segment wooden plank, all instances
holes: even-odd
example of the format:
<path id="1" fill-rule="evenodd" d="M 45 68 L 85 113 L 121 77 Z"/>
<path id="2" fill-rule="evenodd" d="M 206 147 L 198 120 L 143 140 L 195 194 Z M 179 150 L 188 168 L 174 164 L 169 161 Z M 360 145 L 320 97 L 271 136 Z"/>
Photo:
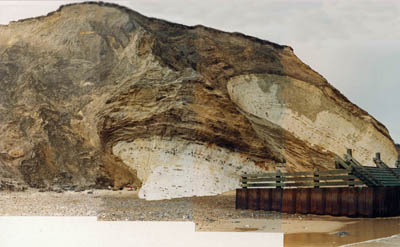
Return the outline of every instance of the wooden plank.
<path id="1" fill-rule="evenodd" d="M 257 210 L 259 210 L 260 206 L 259 202 L 260 198 L 260 193 L 259 189 L 248 189 L 248 209 Z"/>
<path id="2" fill-rule="evenodd" d="M 380 181 L 382 185 L 386 184 L 390 184 L 396 186 L 398 186 L 400 182 L 400 181 L 388 180 L 382 180 Z"/>
<path id="3" fill-rule="evenodd" d="M 394 208 L 395 204 L 395 187 L 390 187 L 386 189 L 385 201 L 386 215 L 387 216 L 393 216 L 396 214 L 394 214 L 396 209 Z"/>
<path id="4" fill-rule="evenodd" d="M 390 170 L 386 170 L 386 169 L 384 170 L 380 168 L 375 168 L 373 169 L 364 167 L 364 169 L 365 169 L 372 173 L 377 174 L 391 174 Z"/>
<path id="5" fill-rule="evenodd" d="M 386 173 L 379 173 L 371 172 L 371 174 L 375 177 L 379 176 L 380 177 L 393 177 L 398 179 L 397 177 L 392 174 Z"/>
<path id="6" fill-rule="evenodd" d="M 282 203 L 281 212 L 288 213 L 292 214 L 296 212 L 296 195 L 297 189 L 284 189 L 282 192 Z"/>
<path id="7" fill-rule="evenodd" d="M 385 178 L 394 179 L 398 181 L 400 181 L 398 178 L 390 174 L 374 174 L 373 173 L 374 177 L 379 178 Z"/>
<path id="8" fill-rule="evenodd" d="M 358 185 L 363 185 L 364 183 L 360 181 L 343 181 L 341 182 L 322 182 L 316 183 L 312 182 L 308 183 L 304 182 L 294 183 L 272 183 L 274 182 L 268 183 L 248 183 L 247 186 L 248 188 L 265 187 L 275 187 L 279 186 L 286 187 L 312 187 L 316 185 L 319 186 L 339 186 Z"/>
<path id="9" fill-rule="evenodd" d="M 314 183 L 312 182 L 300 182 L 296 183 L 285 183 L 285 187 L 314 187 Z"/>
<path id="10" fill-rule="evenodd" d="M 273 211 L 277 211 L 279 212 L 281 211 L 282 201 L 282 193 L 283 189 L 279 188 L 272 190 L 272 197 L 271 208 Z"/>
<path id="11" fill-rule="evenodd" d="M 400 184 L 400 181 L 391 180 L 387 179 L 389 180 L 381 180 L 382 183 L 393 184 Z"/>
<path id="12" fill-rule="evenodd" d="M 364 174 L 362 170 L 352 167 L 354 168 L 351 173 L 357 177 L 362 181 L 368 186 L 377 186 L 381 185 L 374 180 L 376 179 L 371 178 L 368 174 Z"/>
<path id="13" fill-rule="evenodd" d="M 311 189 L 307 188 L 299 188 L 298 190 L 297 188 L 296 201 L 296 213 L 308 214 L 310 211 L 310 193 Z"/>
<path id="14" fill-rule="evenodd" d="M 374 205 L 374 217 L 384 217 L 386 213 L 385 206 L 385 194 L 386 188 L 382 187 L 374 187 Z"/>
<path id="15" fill-rule="evenodd" d="M 366 195 L 367 197 L 366 191 L 368 191 L 364 188 L 360 188 L 358 192 L 358 210 L 357 214 L 360 216 L 368 216 L 367 206 L 366 201 Z"/>
<path id="16" fill-rule="evenodd" d="M 374 177 L 381 180 L 391 180 L 400 182 L 400 180 L 393 176 L 385 175 L 381 176 L 377 175 Z"/>
<path id="17" fill-rule="evenodd" d="M 389 166 L 384 163 L 380 158 L 380 153 L 377 153 L 376 156 L 377 157 L 373 159 L 376 165 L 381 167 L 385 170 L 389 172 L 398 179 L 400 180 L 400 176 L 393 170 L 389 168 Z"/>
<path id="18" fill-rule="evenodd" d="M 345 176 L 321 176 L 320 175 L 319 180 L 343 180 L 352 179 L 356 179 L 358 178 L 352 175 L 347 175 Z"/>
<path id="19" fill-rule="evenodd" d="M 396 183 L 400 183 L 400 181 L 399 180 L 395 180 L 390 178 L 387 178 L 380 180 L 384 182 L 387 181 L 385 182 Z"/>
<path id="20" fill-rule="evenodd" d="M 381 181 L 382 186 L 399 186 L 399 182 L 389 181 Z"/>
<path id="21" fill-rule="evenodd" d="M 400 193 L 399 187 L 391 187 L 390 190 L 391 197 L 390 198 L 389 202 L 388 202 L 390 206 L 389 207 L 389 216 L 398 216 L 400 212 L 399 191 Z"/>
<path id="22" fill-rule="evenodd" d="M 342 191 L 341 197 L 340 212 L 339 216 L 347 216 L 348 214 L 349 209 L 348 208 L 349 205 L 348 200 L 348 196 L 349 192 L 346 187 Z"/>
<path id="23" fill-rule="evenodd" d="M 364 188 L 359 188 L 358 195 L 358 211 L 357 215 L 363 217 L 373 217 L 374 215 L 374 188 L 362 187 Z"/>
<path id="24" fill-rule="evenodd" d="M 393 202 L 394 203 L 393 208 L 394 208 L 393 213 L 394 213 L 393 216 L 397 216 L 400 215 L 400 187 L 394 187 L 394 193 L 393 191 L 394 195 Z"/>
<path id="25" fill-rule="evenodd" d="M 348 185 L 363 185 L 364 183 L 360 181 L 344 181 L 342 182 L 319 182 L 318 184 L 321 186 L 331 186 Z"/>
<path id="26" fill-rule="evenodd" d="M 399 182 L 393 181 L 381 181 L 384 186 L 399 186 L 400 184 Z"/>
<path id="27" fill-rule="evenodd" d="M 354 188 L 348 187 L 350 188 L 344 188 L 342 192 L 341 205 L 341 215 L 346 216 L 351 216 L 349 217 L 355 216 L 357 215 L 358 201 L 358 194 L 357 192 L 358 188 Z"/>
<path id="28" fill-rule="evenodd" d="M 263 210 L 268 211 L 272 210 L 272 190 L 274 189 L 268 189 L 262 188 L 264 189 L 260 189 L 260 209 Z"/>
<path id="29" fill-rule="evenodd" d="M 395 187 L 394 190 L 394 216 L 396 216 L 400 215 L 400 187 Z"/>
<path id="30" fill-rule="evenodd" d="M 325 207 L 325 214 L 336 216 L 340 215 L 340 211 L 341 197 L 342 188 L 330 188 L 326 190 Z"/>
<path id="31" fill-rule="evenodd" d="M 390 203 L 392 195 L 391 196 L 392 192 L 391 194 L 391 188 L 385 188 L 385 192 L 384 201 L 385 212 L 384 216 L 390 216 L 391 212 L 390 213 L 391 207 L 391 203 Z"/>
<path id="32" fill-rule="evenodd" d="M 258 178 L 252 178 L 242 179 L 239 181 L 244 182 L 257 182 L 272 181 L 276 181 L 276 178 L 274 177 L 269 178 L 267 177 L 262 177 Z"/>
<path id="33" fill-rule="evenodd" d="M 280 181 L 312 181 L 313 177 L 282 177 L 281 176 Z M 272 181 L 276 181 L 276 178 L 252 178 L 250 179 L 241 179 L 242 182 L 246 181 L 246 182 L 250 183 L 250 182 L 254 183 L 255 182 L 263 182 Z"/>
<path id="34" fill-rule="evenodd" d="M 248 209 L 247 196 L 247 189 L 237 189 L 236 192 L 236 209 Z"/>
<path id="35" fill-rule="evenodd" d="M 371 175 L 376 176 L 385 176 L 383 177 L 387 176 L 392 177 L 397 177 L 392 174 L 383 172 L 370 172 Z"/>
<path id="36" fill-rule="evenodd" d="M 310 213 L 312 214 L 316 214 L 321 215 L 325 213 L 325 195 L 324 190 L 326 189 L 319 188 L 315 188 L 311 190 L 310 197 Z"/>
<path id="37" fill-rule="evenodd" d="M 372 173 L 381 174 L 379 173 L 387 174 L 391 174 L 390 170 L 386 170 L 385 168 L 385 170 L 378 168 L 377 169 L 363 168 L 366 169 L 368 171 Z"/>
<path id="38" fill-rule="evenodd" d="M 313 175 L 313 172 L 311 171 L 307 171 L 303 172 L 292 172 L 282 173 L 286 176 L 300 176 Z"/>
<path id="39" fill-rule="evenodd" d="M 246 175 L 247 178 L 269 178 L 273 177 L 274 178 L 276 177 L 276 173 L 264 173 L 262 174 L 258 174 Z"/>
<path id="40" fill-rule="evenodd" d="M 334 175 L 339 174 L 348 174 L 350 171 L 346 169 L 335 169 L 335 170 L 319 171 L 319 174 L 322 175 L 326 175 L 330 174 Z"/>
<path id="41" fill-rule="evenodd" d="M 313 181 L 313 177 L 285 177 L 284 176 L 283 181 L 287 182 L 286 181 L 292 182 L 295 181 Z"/>
<path id="42" fill-rule="evenodd" d="M 400 183 L 400 181 L 391 180 L 387 179 L 383 180 L 380 180 L 380 182 L 383 186 L 385 184 L 383 183 L 397 185 Z"/>
<path id="43" fill-rule="evenodd" d="M 400 184 L 397 182 L 383 181 L 382 180 L 382 184 L 384 187 L 391 186 L 399 186 Z"/>
<path id="44" fill-rule="evenodd" d="M 363 168 L 371 170 L 374 170 L 385 171 L 385 169 L 377 167 L 371 166 L 363 166 Z M 391 168 L 389 169 L 393 169 L 395 168 Z"/>
<path id="45" fill-rule="evenodd" d="M 249 188 L 262 187 L 270 187 L 283 186 L 286 184 L 282 183 L 276 183 L 272 182 L 270 183 L 255 183 L 247 184 L 248 189 Z"/>

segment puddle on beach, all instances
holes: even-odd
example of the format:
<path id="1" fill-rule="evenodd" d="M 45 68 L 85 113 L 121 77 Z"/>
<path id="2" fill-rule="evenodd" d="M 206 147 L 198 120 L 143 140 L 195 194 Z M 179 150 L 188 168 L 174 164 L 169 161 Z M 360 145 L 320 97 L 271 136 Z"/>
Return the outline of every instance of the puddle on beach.
<path id="1" fill-rule="evenodd" d="M 305 233 L 300 233 L 284 234 L 284 247 L 300 247 L 305 246 L 309 247 L 324 246 L 338 246 L 366 241 L 376 239 L 389 237 L 400 233 L 400 217 L 394 218 L 386 218 L 364 219 L 352 219 L 350 218 L 338 220 L 348 223 L 341 228 L 328 233 L 317 233 L 313 232 Z M 379 241 L 375 244 L 370 242 L 367 246 L 380 246 Z M 400 246 L 400 239 L 398 240 L 394 239 L 391 241 L 399 241 L 399 242 L 393 246 Z M 330 218 L 330 220 L 335 220 L 334 218 Z M 355 245 L 359 247 L 364 245 Z M 345 232 L 341 234 L 337 232 Z"/>

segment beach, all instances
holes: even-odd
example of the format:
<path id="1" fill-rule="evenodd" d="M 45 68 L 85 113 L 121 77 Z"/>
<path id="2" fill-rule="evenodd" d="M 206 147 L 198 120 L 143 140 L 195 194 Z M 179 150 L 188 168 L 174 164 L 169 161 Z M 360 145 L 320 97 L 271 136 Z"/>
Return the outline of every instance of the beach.
<path id="1" fill-rule="evenodd" d="M 400 217 L 388 218 L 362 219 L 343 217 L 291 214 L 282 214 L 274 212 L 235 209 L 235 191 L 228 192 L 217 196 L 191 197 L 166 200 L 147 201 L 139 198 L 137 191 L 129 190 L 99 190 L 75 192 L 71 191 L 61 192 L 41 192 L 31 189 L 24 192 L 0 192 L 0 216 L 97 216 L 98 220 L 107 221 L 194 221 L 197 231 L 230 232 L 285 232 L 284 240 L 285 246 L 366 246 L 370 247 L 379 246 L 400 246 L 400 237 L 395 235 L 400 234 Z"/>

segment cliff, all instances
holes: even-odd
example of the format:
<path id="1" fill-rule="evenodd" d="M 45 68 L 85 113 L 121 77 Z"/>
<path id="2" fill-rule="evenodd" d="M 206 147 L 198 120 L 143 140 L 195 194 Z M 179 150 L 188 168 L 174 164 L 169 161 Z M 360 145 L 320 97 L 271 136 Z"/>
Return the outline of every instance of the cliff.
<path id="1" fill-rule="evenodd" d="M 386 128 L 366 112 L 353 104 L 320 75 L 298 59 L 291 48 L 238 33 L 228 33 L 201 26 L 186 26 L 148 17 L 120 6 L 95 2 L 67 5 L 45 16 L 13 22 L 0 27 L 0 179 L 9 183 L 41 188 L 59 188 L 64 189 L 131 185 L 141 187 L 140 196 L 147 199 L 157 199 L 186 196 L 217 194 L 238 187 L 238 177 L 243 173 L 256 173 L 281 167 L 287 170 L 307 170 L 315 167 L 332 168 L 334 154 L 341 155 L 350 147 L 359 161 L 370 165 L 375 152 L 381 152 L 383 160 L 392 166 L 397 158 L 396 148 Z"/>

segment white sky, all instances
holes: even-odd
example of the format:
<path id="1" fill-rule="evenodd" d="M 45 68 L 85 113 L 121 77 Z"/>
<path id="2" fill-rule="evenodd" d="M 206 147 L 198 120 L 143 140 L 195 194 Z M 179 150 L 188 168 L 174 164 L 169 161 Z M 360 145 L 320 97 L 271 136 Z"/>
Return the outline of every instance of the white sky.
<path id="1" fill-rule="evenodd" d="M 400 142 L 400 116 L 398 112 L 400 108 L 400 85 L 397 74 L 400 70 L 400 0 L 278 0 L 131 0 L 114 2 L 131 8 L 145 15 L 159 18 L 188 25 L 200 24 L 227 31 L 237 31 L 274 42 L 291 46 L 300 58 L 323 76 L 353 102 L 368 112 L 385 125 L 396 142 Z M 0 24 L 6 24 L 10 21 L 41 15 L 57 9 L 59 5 L 75 1 L 0 1 Z"/>

